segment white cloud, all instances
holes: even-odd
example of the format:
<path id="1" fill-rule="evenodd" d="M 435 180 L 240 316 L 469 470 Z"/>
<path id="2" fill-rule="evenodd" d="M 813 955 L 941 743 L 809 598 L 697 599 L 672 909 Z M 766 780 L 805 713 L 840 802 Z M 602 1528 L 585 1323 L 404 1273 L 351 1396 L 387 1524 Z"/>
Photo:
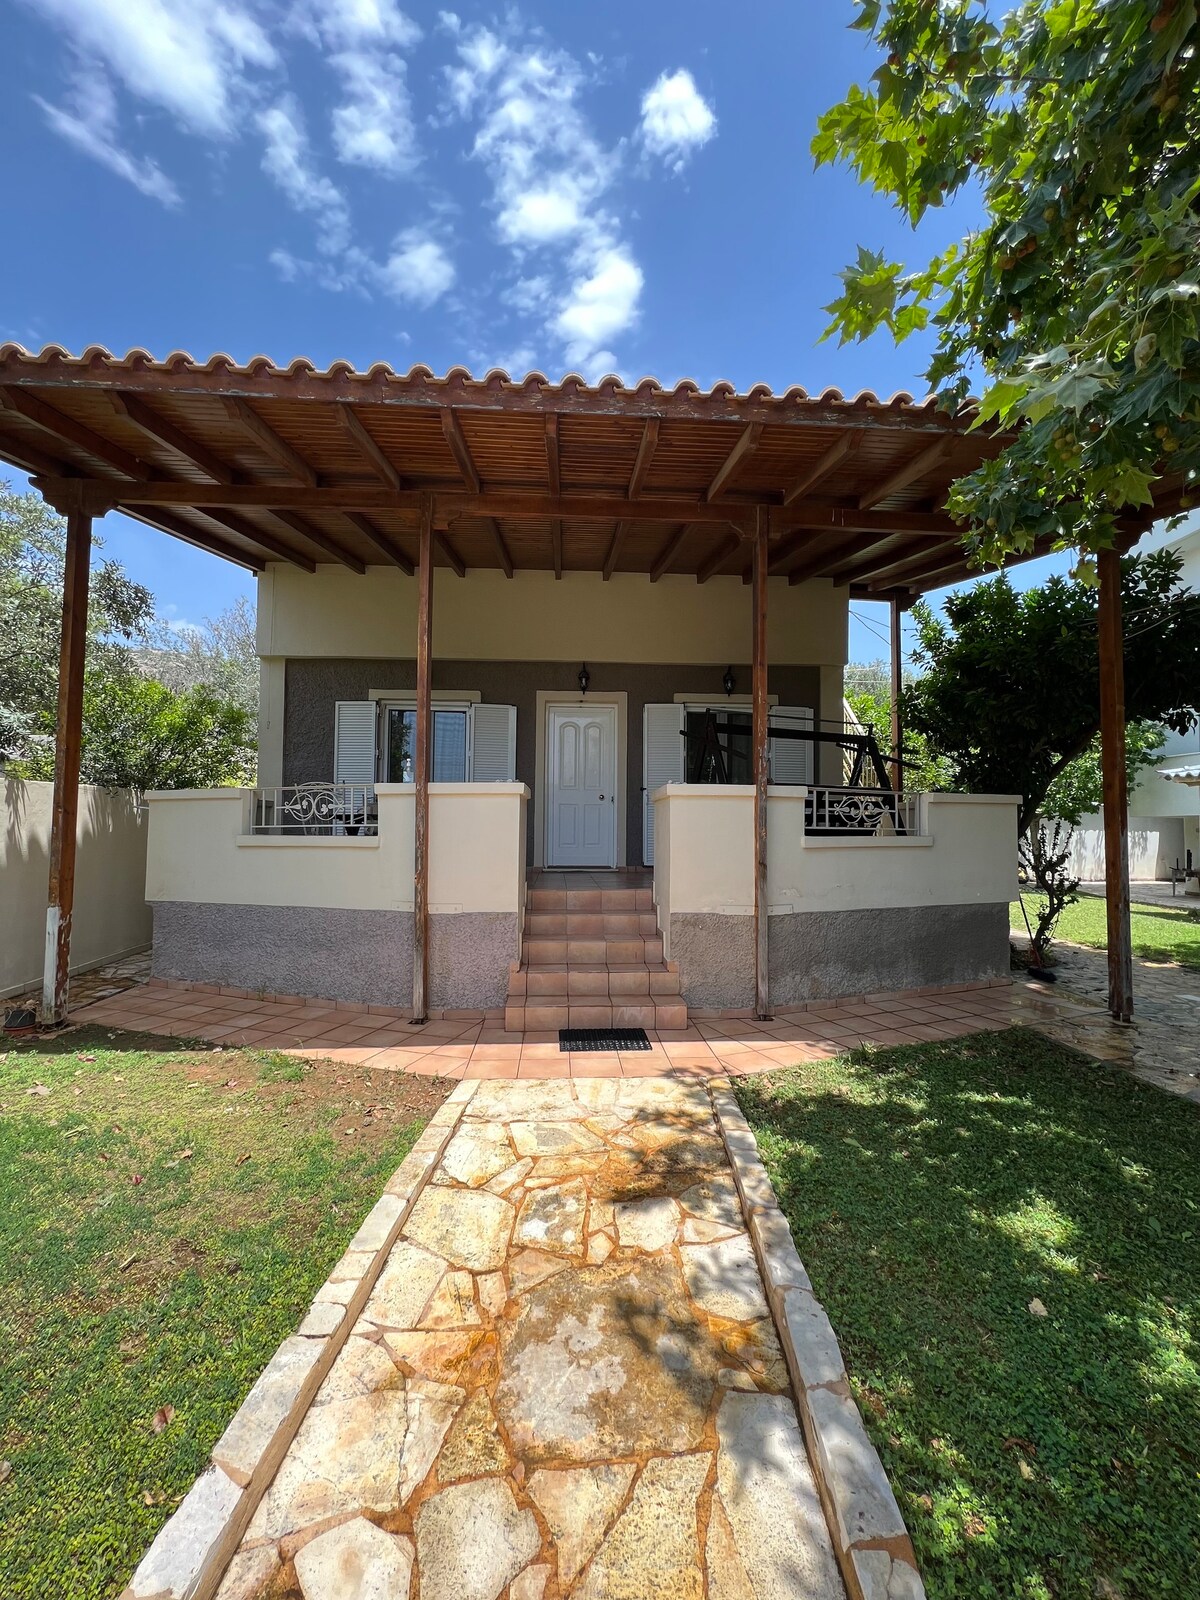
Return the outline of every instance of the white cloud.
<path id="1" fill-rule="evenodd" d="M 620 152 L 608 150 L 596 137 L 580 103 L 587 81 L 577 61 L 538 38 L 520 38 L 511 23 L 503 36 L 483 26 L 456 32 L 456 60 L 445 76 L 456 111 L 477 123 L 472 153 L 489 171 L 498 237 L 513 251 L 518 275 L 503 299 L 523 314 L 539 316 L 548 335 L 559 342 L 566 359 L 591 376 L 599 364 L 615 365 L 610 343 L 636 322 L 643 277 L 608 199 L 620 162 Z"/>
<path id="2" fill-rule="evenodd" d="M 382 288 L 392 297 L 425 308 L 431 305 L 452 287 L 456 275 L 454 265 L 444 247 L 429 234 L 417 228 L 410 228 L 398 236 L 386 261 L 375 273 Z"/>
<path id="3" fill-rule="evenodd" d="M 251 11 L 231 0 L 218 5 L 194 0 L 25 0 L 59 30 L 86 62 L 101 62 L 134 94 L 167 110 L 191 131 L 211 138 L 232 134 L 246 69 L 269 69 L 279 64 L 276 50 Z M 58 130 L 73 138 L 66 124 Z"/>
<path id="4" fill-rule="evenodd" d="M 297 210 L 316 216 L 319 249 L 334 255 L 348 246 L 350 234 L 350 219 L 346 201 L 337 186 L 313 167 L 301 110 L 293 96 L 285 95 L 272 106 L 256 115 L 256 123 L 265 140 L 262 166 Z"/>
<path id="5" fill-rule="evenodd" d="M 563 341 L 571 361 L 584 367 L 587 377 L 602 376 L 613 369 L 615 358 L 606 345 L 616 335 L 626 330 L 635 319 L 644 278 L 640 269 L 625 247 L 615 246 L 604 250 L 590 261 L 588 268 L 575 279 L 555 321 L 555 327 Z"/>
<path id="6" fill-rule="evenodd" d="M 119 143 L 116 96 L 102 70 L 89 74 L 79 73 L 69 109 L 52 105 L 34 95 L 52 130 L 80 151 L 130 183 L 144 195 L 173 208 L 180 203 L 180 195 L 174 183 L 151 158 L 136 158 Z"/>
<path id="7" fill-rule="evenodd" d="M 332 112 L 332 137 L 337 154 L 343 162 L 369 167 L 388 173 L 408 173 L 417 164 L 418 154 L 404 59 L 388 52 L 377 55 L 361 50 L 339 52 L 328 59 L 330 66 L 341 78 L 346 97 Z"/>
<path id="8" fill-rule="evenodd" d="M 310 0 L 309 4 L 295 8 L 290 19 L 291 25 L 334 48 L 358 48 L 366 46 L 409 48 L 421 39 L 422 32 L 419 26 L 391 0 Z"/>
<path id="9" fill-rule="evenodd" d="M 406 174 L 417 165 L 418 153 L 405 60 L 395 52 L 413 47 L 422 37 L 421 28 L 391 0 L 309 0 L 291 12 L 288 26 L 309 38 L 340 83 L 341 99 L 330 114 L 333 145 L 340 161 L 392 174 Z"/>
<path id="10" fill-rule="evenodd" d="M 651 154 L 663 158 L 674 171 L 681 170 L 691 153 L 709 141 L 716 133 L 716 118 L 711 108 L 701 95 L 690 72 L 680 69 L 670 75 L 664 71 L 644 96 L 641 105 L 641 135 L 646 148 Z"/>

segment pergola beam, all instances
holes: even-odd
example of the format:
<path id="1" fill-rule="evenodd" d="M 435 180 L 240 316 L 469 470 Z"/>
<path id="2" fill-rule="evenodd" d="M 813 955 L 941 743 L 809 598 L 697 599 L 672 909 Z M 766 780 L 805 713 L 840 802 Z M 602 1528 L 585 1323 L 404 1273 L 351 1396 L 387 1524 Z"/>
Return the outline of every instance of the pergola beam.
<path id="1" fill-rule="evenodd" d="M 858 503 L 860 510 L 868 510 L 919 479 L 931 468 L 940 462 L 948 452 L 953 436 L 943 436 L 891 472 L 880 482 L 861 496 Z"/>
<path id="2" fill-rule="evenodd" d="M 365 575 L 366 565 L 362 560 L 345 546 L 316 527 L 307 519 L 293 512 L 276 511 L 271 514 L 286 527 L 314 545 L 359 575 Z"/>
<path id="3" fill-rule="evenodd" d="M 796 585 L 821 575 L 847 555 L 852 553 L 865 542 L 864 535 L 850 542 L 838 541 L 838 533 L 826 532 L 823 536 L 810 538 L 805 548 L 805 556 L 787 572 L 789 585 Z"/>
<path id="4" fill-rule="evenodd" d="M 465 578 L 467 569 L 465 563 L 452 543 L 447 534 L 441 531 L 434 531 L 434 543 L 441 553 L 448 564 L 460 579 Z"/>
<path id="5" fill-rule="evenodd" d="M 242 538 L 257 543 L 277 558 L 291 563 L 310 573 L 316 573 L 316 562 L 285 544 L 280 540 L 234 513 L 214 508 L 205 508 L 203 513 L 206 517 L 223 525 Z"/>
<path id="6" fill-rule="evenodd" d="M 383 482 L 394 491 L 401 492 L 405 486 L 403 477 L 382 448 L 368 430 L 353 406 L 341 405 L 336 408 L 336 413 L 347 435 Z"/>
<path id="7" fill-rule="evenodd" d="M 783 494 L 783 505 L 789 505 L 802 498 L 835 470 L 857 447 L 862 437 L 862 430 L 850 430 L 843 433 Z"/>
<path id="8" fill-rule="evenodd" d="M 907 606 L 907 596 L 899 591 L 893 591 L 890 597 L 890 728 L 892 763 L 892 789 L 899 795 L 903 788 L 901 700 L 902 684 L 902 629 L 903 613 Z"/>
<path id="9" fill-rule="evenodd" d="M 941 571 L 941 565 L 963 565 L 966 561 L 966 554 L 960 542 L 951 548 L 908 555 L 883 567 L 870 575 L 868 580 L 871 588 L 891 588 L 898 582 L 903 586 L 908 580 L 919 581 L 925 570 Z"/>
<path id="10" fill-rule="evenodd" d="M 660 550 L 651 567 L 649 576 L 651 583 L 656 583 L 668 570 L 684 541 L 690 529 L 690 525 L 685 523 L 679 526 L 669 537 Z"/>
<path id="11" fill-rule="evenodd" d="M 497 520 L 491 517 L 484 517 L 482 521 L 494 543 L 500 565 L 507 579 L 512 579 L 514 575 L 514 563 L 501 529 Z"/>
<path id="12" fill-rule="evenodd" d="M 11 410 L 59 440 L 72 444 L 130 478 L 138 479 L 146 477 L 147 464 L 129 451 L 61 412 L 31 392 L 11 385 L 0 385 L 0 406 Z"/>
<path id="13" fill-rule="evenodd" d="M 719 545 L 699 567 L 696 574 L 696 580 L 699 585 L 705 583 L 723 566 L 728 562 L 741 546 L 742 541 L 736 536 L 732 536 Z"/>
<path id="14" fill-rule="evenodd" d="M 758 1021 L 770 1021 L 769 982 L 768 788 L 769 780 L 769 727 L 767 621 L 769 566 L 769 515 L 765 506 L 758 511 L 753 547 L 752 590 L 752 752 L 754 783 L 754 921 L 755 943 L 755 1010 Z"/>
<path id="15" fill-rule="evenodd" d="M 427 1019 L 429 967 L 429 782 L 431 773 L 432 739 L 431 637 L 434 594 L 433 572 L 434 512 L 432 498 L 426 497 L 422 508 L 419 527 L 414 764 L 414 882 L 412 1023 L 422 1023 Z"/>
<path id="16" fill-rule="evenodd" d="M 1131 939 L 1128 834 L 1128 794 L 1121 579 L 1121 555 L 1111 547 L 1098 553 L 1099 678 L 1101 737 L 1102 809 L 1104 829 L 1107 927 L 1108 1007 L 1115 1022 L 1132 1022 L 1134 997 Z"/>
<path id="17" fill-rule="evenodd" d="M 199 531 L 175 516 L 162 510 L 130 509 L 123 510 L 124 515 L 200 549 L 257 573 L 264 571 L 266 563 L 259 555 L 245 551 L 212 533 Z"/>
<path id="18" fill-rule="evenodd" d="M 603 565 L 602 572 L 603 581 L 608 581 L 611 577 L 621 549 L 627 534 L 629 524 L 625 521 L 617 521 L 614 526 L 613 531 Z"/>
<path id="19" fill-rule="evenodd" d="M 640 498 L 657 446 L 660 428 L 659 418 L 652 417 L 645 420 L 639 445 L 627 492 L 628 499 L 633 500 Z"/>
<path id="20" fill-rule="evenodd" d="M 549 489 L 552 497 L 556 499 L 561 498 L 562 488 L 557 415 L 552 412 L 545 417 L 545 443 Z M 563 528 L 561 518 L 551 518 L 552 565 L 556 580 L 560 580 L 563 572 Z"/>
<path id="21" fill-rule="evenodd" d="M 890 560 L 898 556 L 906 558 L 918 556 L 930 559 L 930 544 L 942 544 L 942 535 L 918 534 L 890 534 L 882 537 L 864 536 L 852 542 L 853 546 L 840 553 L 846 557 L 845 563 L 829 574 L 836 586 L 845 585 L 867 574 L 882 560 Z M 923 544 L 924 548 L 919 552 L 912 549 L 914 544 Z M 896 548 L 897 539 L 904 541 L 903 545 Z"/>
<path id="22" fill-rule="evenodd" d="M 235 483 L 236 475 L 229 465 L 170 421 L 157 413 L 138 396 L 118 391 L 110 395 L 114 409 L 150 437 L 163 444 L 185 458 L 216 482 L 227 484 Z"/>
<path id="23" fill-rule="evenodd" d="M 341 513 L 345 520 L 387 557 L 389 561 L 398 567 L 409 577 L 415 572 L 413 563 L 399 546 L 368 518 L 360 513 L 352 511 L 345 511 Z"/>
<path id="24" fill-rule="evenodd" d="M 721 492 L 747 457 L 757 448 L 765 425 L 761 423 L 752 423 L 745 428 L 711 481 L 705 495 L 706 500 L 713 501 Z"/>
<path id="25" fill-rule="evenodd" d="M 6 434 L 0 437 L 0 457 L 5 458 L 29 474 L 54 479 L 67 478 L 78 470 L 61 458 L 52 456 L 23 439 Z"/>
<path id="26" fill-rule="evenodd" d="M 558 430 L 558 415 L 551 413 L 545 417 L 545 446 L 547 461 L 547 473 L 551 496 L 558 497 L 561 493 L 561 472 Z"/>
<path id="27" fill-rule="evenodd" d="M 382 510 L 416 518 L 422 495 L 412 491 L 396 492 L 378 483 L 323 485 L 312 488 L 286 484 L 207 484 L 144 478 L 128 483 L 81 479 L 84 504 L 94 515 L 110 509 L 117 503 L 190 507 L 201 511 L 210 506 L 307 511 Z M 755 511 L 754 505 L 728 498 L 715 503 L 682 496 L 645 497 L 632 501 L 619 495 L 581 492 L 553 496 L 540 492 L 492 492 L 476 494 L 453 488 L 431 489 L 440 523 L 464 517 L 545 518 L 616 521 L 727 523 L 748 538 Z M 767 507 L 773 534 L 802 530 L 876 534 L 877 538 L 907 534 L 957 540 L 962 530 L 947 516 L 926 513 L 858 511 L 836 504 L 809 502 L 795 508 Z M 787 557 L 787 545 L 777 546 L 773 567 Z M 47 476 L 45 490 L 53 495 L 55 479 Z"/>
<path id="28" fill-rule="evenodd" d="M 462 475 L 472 494 L 481 495 L 481 481 L 462 430 L 457 414 L 452 408 L 447 407 L 440 412 L 444 436 Z"/>
<path id="29" fill-rule="evenodd" d="M 248 401 L 238 398 L 230 398 L 225 401 L 226 414 L 246 432 L 251 435 L 265 452 L 294 479 L 312 489 L 318 485 L 318 476 L 314 468 L 266 422 L 261 418 Z"/>
<path id="30" fill-rule="evenodd" d="M 85 656 L 88 620 L 92 517 L 73 508 L 68 511 L 60 649 L 46 931 L 41 1017 L 44 1026 L 60 1026 L 67 1020 L 75 872 Z"/>

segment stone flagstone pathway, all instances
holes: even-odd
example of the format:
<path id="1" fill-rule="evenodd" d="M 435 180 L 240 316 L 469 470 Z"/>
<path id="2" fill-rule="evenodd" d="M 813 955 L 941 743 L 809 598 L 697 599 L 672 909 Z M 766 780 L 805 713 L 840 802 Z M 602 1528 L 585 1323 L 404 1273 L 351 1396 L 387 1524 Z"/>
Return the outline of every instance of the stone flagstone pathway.
<path id="1" fill-rule="evenodd" d="M 700 1081 L 596 1079 L 567 1082 L 482 1082 L 387 1261 L 371 1296 L 257 1510 L 218 1594 L 222 1600 L 582 1600 L 845 1600 L 843 1588 L 794 1408 L 785 1366 L 707 1090 Z"/>

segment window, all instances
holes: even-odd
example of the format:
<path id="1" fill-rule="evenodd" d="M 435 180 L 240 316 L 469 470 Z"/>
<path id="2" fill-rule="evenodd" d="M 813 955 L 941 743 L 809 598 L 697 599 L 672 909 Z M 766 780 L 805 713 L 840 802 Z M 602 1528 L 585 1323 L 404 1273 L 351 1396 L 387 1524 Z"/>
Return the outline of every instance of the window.
<path id="1" fill-rule="evenodd" d="M 465 782 L 468 774 L 468 733 L 469 707 L 437 707 L 433 709 L 432 780 L 438 782 Z M 415 746 L 416 708 L 388 704 L 385 708 L 385 722 L 381 777 L 383 781 L 409 783 L 414 781 L 413 758 Z"/>

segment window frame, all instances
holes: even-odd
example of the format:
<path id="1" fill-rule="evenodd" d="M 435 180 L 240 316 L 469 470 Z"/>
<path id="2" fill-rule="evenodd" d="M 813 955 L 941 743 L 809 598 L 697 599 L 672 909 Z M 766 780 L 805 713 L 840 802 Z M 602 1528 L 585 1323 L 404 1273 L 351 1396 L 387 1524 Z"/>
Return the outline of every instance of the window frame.
<path id="1" fill-rule="evenodd" d="M 377 753 L 377 782 L 397 782 L 411 786 L 411 780 L 388 778 L 386 771 L 389 753 L 388 720 L 391 711 L 416 712 L 416 696 L 406 697 L 397 696 L 378 700 Z M 431 704 L 431 715 L 446 712 L 463 714 L 465 724 L 464 757 L 464 779 L 451 781 L 472 781 L 474 760 L 472 710 L 474 702 L 470 699 L 447 699 L 437 698 Z M 436 738 L 436 721 L 432 725 Z"/>

